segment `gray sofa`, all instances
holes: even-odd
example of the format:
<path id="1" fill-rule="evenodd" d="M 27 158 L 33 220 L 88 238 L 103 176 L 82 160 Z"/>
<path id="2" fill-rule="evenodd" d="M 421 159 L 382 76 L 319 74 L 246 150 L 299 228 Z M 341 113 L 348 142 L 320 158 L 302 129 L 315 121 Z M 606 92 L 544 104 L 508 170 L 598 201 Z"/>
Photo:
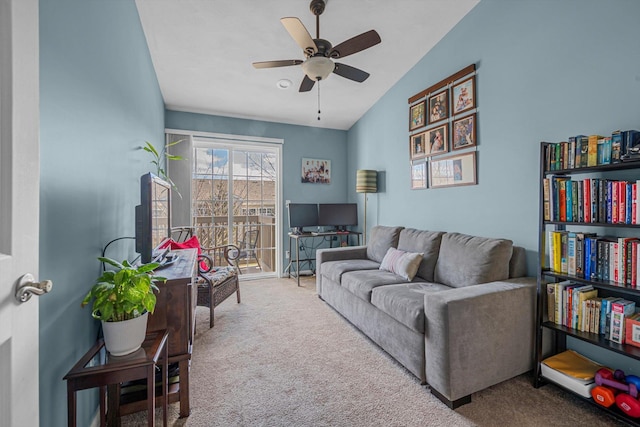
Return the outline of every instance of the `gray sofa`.
<path id="1" fill-rule="evenodd" d="M 535 327 L 536 279 L 526 276 L 525 249 L 513 246 L 511 240 L 477 237 L 456 233 L 433 232 L 400 227 L 376 226 L 371 230 L 368 245 L 318 250 L 316 254 L 316 284 L 318 296 L 331 306 L 418 378 L 422 384 L 429 384 L 431 392 L 453 409 L 470 401 L 473 393 L 531 370 L 533 366 Z M 380 269 L 381 263 L 388 268 L 392 256 L 403 254 L 416 259 L 417 269 L 414 277 L 406 276 Z"/>

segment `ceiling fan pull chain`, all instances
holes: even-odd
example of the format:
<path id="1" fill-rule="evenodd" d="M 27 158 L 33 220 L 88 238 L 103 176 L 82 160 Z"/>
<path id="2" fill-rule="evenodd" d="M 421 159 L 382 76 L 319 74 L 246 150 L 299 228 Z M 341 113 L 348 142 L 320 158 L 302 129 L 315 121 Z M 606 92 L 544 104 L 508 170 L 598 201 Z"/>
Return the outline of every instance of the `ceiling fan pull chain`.
<path id="1" fill-rule="evenodd" d="M 320 105 L 320 81 L 318 81 L 318 117 L 317 119 L 319 122 L 320 118 L 320 112 L 321 114 Z"/>

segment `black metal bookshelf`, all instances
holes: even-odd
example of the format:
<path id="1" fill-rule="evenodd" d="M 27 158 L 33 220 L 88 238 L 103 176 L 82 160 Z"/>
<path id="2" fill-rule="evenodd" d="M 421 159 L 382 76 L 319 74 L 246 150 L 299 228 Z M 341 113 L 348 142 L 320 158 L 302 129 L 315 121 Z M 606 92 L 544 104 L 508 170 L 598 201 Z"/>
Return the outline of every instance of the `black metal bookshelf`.
<path id="1" fill-rule="evenodd" d="M 640 307 L 640 288 L 611 281 L 586 278 L 555 271 L 544 267 L 545 235 L 549 230 L 566 231 L 568 227 L 575 229 L 582 227 L 600 227 L 611 229 L 613 233 L 619 233 L 621 229 L 630 229 L 635 237 L 640 237 L 640 233 L 636 233 L 633 229 L 640 229 L 640 224 L 545 220 L 544 203 L 545 204 L 543 179 L 549 176 L 593 175 L 595 173 L 605 173 L 608 178 L 613 172 L 637 169 L 640 173 L 640 162 L 626 162 L 568 169 L 548 170 L 544 152 L 551 143 L 542 142 L 540 148 L 539 211 L 539 254 L 537 279 L 537 313 L 536 344 L 534 386 L 538 387 L 547 383 L 553 384 L 591 403 L 617 419 L 631 425 L 640 426 L 640 419 L 631 418 L 615 406 L 607 408 L 597 404 L 590 398 L 586 398 L 542 375 L 541 366 L 543 359 L 542 348 L 543 330 L 552 331 L 554 337 L 552 353 L 556 354 L 565 350 L 567 337 L 583 341 L 606 350 L 640 361 L 640 347 L 624 344 L 619 344 L 606 339 L 604 335 L 585 332 L 545 320 L 546 304 L 546 283 L 569 280 L 575 283 L 590 285 L 604 296 L 616 296 L 635 301 Z"/>

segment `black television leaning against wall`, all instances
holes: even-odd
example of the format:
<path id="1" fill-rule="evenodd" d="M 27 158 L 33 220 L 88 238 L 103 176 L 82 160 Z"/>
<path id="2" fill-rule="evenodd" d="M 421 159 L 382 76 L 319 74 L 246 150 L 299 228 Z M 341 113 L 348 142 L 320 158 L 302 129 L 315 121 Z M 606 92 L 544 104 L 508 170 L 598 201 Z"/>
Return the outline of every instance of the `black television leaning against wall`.
<path id="1" fill-rule="evenodd" d="M 318 226 L 318 204 L 294 203 L 289 203 L 288 207 L 289 227 L 297 233 L 302 233 L 304 227 Z"/>
<path id="2" fill-rule="evenodd" d="M 354 226 L 358 225 L 357 203 L 340 203 L 338 204 L 318 204 L 318 225 L 323 226 L 332 226 L 337 228 L 335 229 L 346 231 L 346 226 Z"/>
<path id="3" fill-rule="evenodd" d="M 170 237 L 171 188 L 170 184 L 152 173 L 148 173 L 140 177 L 140 198 L 141 204 L 135 207 L 135 249 L 140 255 L 142 264 L 152 262 L 154 249 L 167 238 Z"/>

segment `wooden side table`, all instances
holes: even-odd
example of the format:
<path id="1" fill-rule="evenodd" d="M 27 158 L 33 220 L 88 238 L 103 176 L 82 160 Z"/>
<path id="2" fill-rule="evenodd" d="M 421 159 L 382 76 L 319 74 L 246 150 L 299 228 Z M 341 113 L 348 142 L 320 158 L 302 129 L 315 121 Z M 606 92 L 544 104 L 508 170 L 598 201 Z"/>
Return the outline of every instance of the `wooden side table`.
<path id="1" fill-rule="evenodd" d="M 97 342 L 74 366 L 64 378 L 67 382 L 68 412 L 68 427 L 76 427 L 76 391 L 96 387 L 100 387 L 100 427 L 119 425 L 118 396 L 109 400 L 109 412 L 105 406 L 107 385 L 111 391 L 116 384 L 115 390 L 119 390 L 119 383 L 146 378 L 147 382 L 147 397 L 148 425 L 152 427 L 155 422 L 155 369 L 161 359 L 162 369 L 162 389 L 163 425 L 167 426 L 167 398 L 168 380 L 167 376 L 168 368 L 168 331 L 164 329 L 148 333 L 141 348 L 132 354 L 121 356 L 112 356 L 106 350 L 102 339 Z M 114 394 L 110 392 L 110 397 Z"/>

